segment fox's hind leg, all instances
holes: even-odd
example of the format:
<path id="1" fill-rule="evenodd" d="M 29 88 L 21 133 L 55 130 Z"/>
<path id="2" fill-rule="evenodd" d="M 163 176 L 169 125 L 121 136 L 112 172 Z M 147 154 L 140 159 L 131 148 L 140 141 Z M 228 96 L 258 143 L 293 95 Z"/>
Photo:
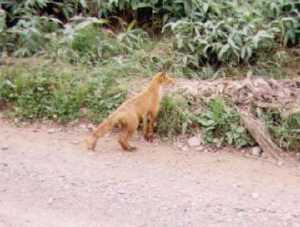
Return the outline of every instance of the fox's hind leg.
<path id="1" fill-rule="evenodd" d="M 134 116 L 132 116 L 121 123 L 121 133 L 119 138 L 119 142 L 122 148 L 126 151 L 132 151 L 136 150 L 136 147 L 130 145 L 128 141 L 132 136 L 138 127 L 138 118 Z"/>

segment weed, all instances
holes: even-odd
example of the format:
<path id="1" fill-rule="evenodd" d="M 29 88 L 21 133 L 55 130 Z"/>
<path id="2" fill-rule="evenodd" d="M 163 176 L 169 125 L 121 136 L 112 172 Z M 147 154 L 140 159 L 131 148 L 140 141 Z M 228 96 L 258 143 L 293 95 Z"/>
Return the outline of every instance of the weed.
<path id="1" fill-rule="evenodd" d="M 82 77 L 82 71 L 69 71 L 60 70 L 54 71 L 49 68 L 40 68 L 28 70 L 24 69 L 9 69 L 0 72 L 0 102 L 9 103 L 13 104 L 12 111 L 15 117 L 32 120 L 40 118 L 46 118 L 66 122 L 83 117 L 87 117 L 91 120 L 101 120 L 106 115 L 120 104 L 125 98 L 126 92 L 119 87 L 116 81 L 112 78 L 107 79 L 105 76 L 99 77 L 94 77 L 86 78 Z M 87 107 L 88 111 L 83 114 L 81 109 Z"/>
<path id="2" fill-rule="evenodd" d="M 190 132 L 191 128 L 192 120 L 191 114 L 188 108 L 188 106 L 184 97 L 178 94 L 171 94 L 173 95 L 168 95 L 164 97 L 162 101 L 160 106 L 160 110 L 158 116 L 157 131 L 160 135 L 169 137 Z"/>
<path id="3" fill-rule="evenodd" d="M 279 44 L 275 42 L 278 38 L 283 46 L 294 46 L 298 44 L 300 40 L 299 12 L 296 8 L 296 4 L 292 2 L 277 0 L 275 4 L 270 1 L 255 1 L 251 4 L 246 1 L 242 3 L 219 0 L 214 2 L 210 1 L 193 1 L 194 6 L 193 11 L 189 16 L 171 22 L 164 26 L 164 30 L 171 30 L 175 35 L 174 47 L 181 55 L 181 62 L 186 67 L 199 69 L 203 65 L 209 64 L 218 66 L 222 64 L 229 65 L 235 65 L 243 63 L 248 63 L 252 64 L 256 62 L 258 53 L 265 52 L 271 54 L 273 49 Z M 271 15 L 264 10 L 275 7 L 277 13 Z"/>
<path id="4" fill-rule="evenodd" d="M 264 110 L 260 112 L 258 112 L 259 116 L 263 119 L 272 136 L 274 141 L 282 148 L 286 150 L 297 151 L 299 150 L 300 146 L 300 113 L 297 113 L 292 115 L 287 118 L 283 118 L 278 110 Z"/>
<path id="5" fill-rule="evenodd" d="M 195 116 L 195 120 L 200 126 L 203 130 L 204 141 L 207 143 L 212 143 L 216 144 L 220 146 L 226 144 L 233 145 L 239 148 L 253 143 L 247 132 L 245 128 L 241 126 L 239 117 L 238 113 L 228 106 L 222 100 L 218 99 L 213 99 L 208 103 L 208 107 L 206 111 Z"/>

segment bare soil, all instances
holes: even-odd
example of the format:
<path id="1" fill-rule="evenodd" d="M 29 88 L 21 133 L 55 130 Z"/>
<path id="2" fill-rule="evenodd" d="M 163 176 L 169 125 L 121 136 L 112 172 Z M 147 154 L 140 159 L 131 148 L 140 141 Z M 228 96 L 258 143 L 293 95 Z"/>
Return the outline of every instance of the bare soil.
<path id="1" fill-rule="evenodd" d="M 214 153 L 201 152 L 190 149 L 186 151 L 179 150 L 171 144 L 159 142 L 153 144 L 145 143 L 138 134 L 132 142 L 140 149 L 136 152 L 130 153 L 122 152 L 115 139 L 116 135 L 110 135 L 99 141 L 96 152 L 92 153 L 82 148 L 81 142 L 86 133 L 86 129 L 81 127 L 71 128 L 50 127 L 45 125 L 31 125 L 18 128 L 0 119 L 0 227 L 32 227 L 123 226 L 221 226 L 236 227 L 244 226 L 293 227 L 300 226 L 300 163 L 295 161 L 279 166 L 260 158 L 250 158 L 233 151 L 221 151 Z"/>

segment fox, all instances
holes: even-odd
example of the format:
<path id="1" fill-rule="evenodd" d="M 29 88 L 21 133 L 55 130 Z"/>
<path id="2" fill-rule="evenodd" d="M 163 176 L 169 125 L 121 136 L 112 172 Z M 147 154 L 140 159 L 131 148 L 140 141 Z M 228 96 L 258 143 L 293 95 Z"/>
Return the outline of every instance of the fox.
<path id="1" fill-rule="evenodd" d="M 143 123 L 143 134 L 146 141 L 153 142 L 154 134 L 154 126 L 158 114 L 161 98 L 161 89 L 166 86 L 175 84 L 175 79 L 165 72 L 157 72 L 153 77 L 148 85 L 139 93 L 135 96 L 129 99 L 122 104 L 112 113 L 96 127 L 96 128 L 86 139 L 87 149 L 93 151 L 95 150 L 98 139 L 102 137 L 110 131 L 111 131 L 113 127 L 117 126 L 121 129 L 118 141 L 121 147 L 125 151 L 133 151 L 137 149 L 137 147 L 130 145 L 129 140 L 137 129 L 141 120 Z"/>

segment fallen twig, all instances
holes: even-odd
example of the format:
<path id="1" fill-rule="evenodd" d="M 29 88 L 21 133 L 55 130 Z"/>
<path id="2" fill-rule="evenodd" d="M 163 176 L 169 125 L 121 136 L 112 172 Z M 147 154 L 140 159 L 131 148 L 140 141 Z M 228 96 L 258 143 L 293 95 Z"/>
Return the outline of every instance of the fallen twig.
<path id="1" fill-rule="evenodd" d="M 271 139 L 271 138 L 263 123 L 259 120 L 255 118 L 252 114 L 247 111 L 243 110 L 240 110 L 240 113 L 241 119 L 244 125 L 247 129 L 248 131 L 258 144 L 260 146 L 263 151 L 269 154 L 278 161 L 282 160 L 281 159 L 280 154 L 282 151 Z"/>

